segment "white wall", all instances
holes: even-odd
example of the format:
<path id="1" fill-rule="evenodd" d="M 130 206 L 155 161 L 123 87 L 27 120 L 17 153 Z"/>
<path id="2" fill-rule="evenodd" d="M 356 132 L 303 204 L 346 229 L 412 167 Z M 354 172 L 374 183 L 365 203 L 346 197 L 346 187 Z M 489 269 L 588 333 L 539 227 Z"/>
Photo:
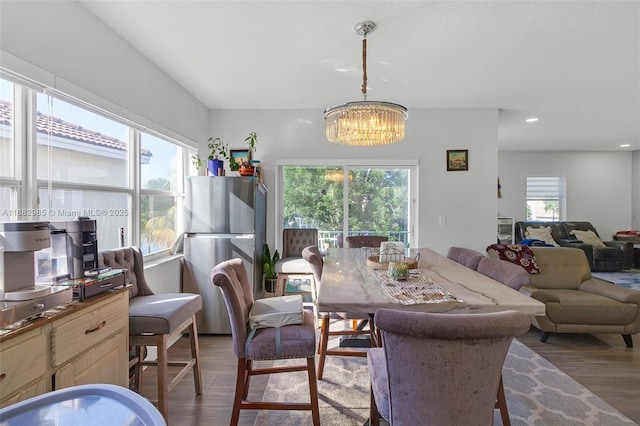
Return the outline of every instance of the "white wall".
<path id="1" fill-rule="evenodd" d="M 513 217 L 517 220 L 526 220 L 526 176 L 564 176 L 566 180 L 566 220 L 590 221 L 603 239 L 610 240 L 616 231 L 630 229 L 632 225 L 632 182 L 635 178 L 635 191 L 638 192 L 638 166 L 632 167 L 633 154 L 629 152 L 516 152 L 500 151 L 498 157 L 498 173 L 502 189 L 502 198 L 498 200 L 498 213 L 502 216 Z M 636 193 L 636 216 L 638 198 Z"/>
<path id="2" fill-rule="evenodd" d="M 633 202 L 632 211 L 632 218 L 631 229 L 640 230 L 640 150 L 634 152 L 632 156 L 633 160 L 632 181 L 632 204 Z"/>
<path id="3" fill-rule="evenodd" d="M 78 3 L 66 1 L 0 1 L 0 66 L 65 93 L 71 95 L 149 128 L 182 140 L 195 147 L 207 134 L 209 110 L 200 102 Z"/>
<path id="4" fill-rule="evenodd" d="M 361 148 L 332 144 L 326 140 L 322 110 L 213 110 L 211 114 L 211 136 L 221 138 L 229 143 L 231 149 L 247 149 L 244 139 L 252 130 L 259 134 L 255 159 L 260 160 L 264 171 L 265 182 L 272 192 L 268 195 L 268 243 L 275 245 L 275 169 L 276 159 L 409 159 L 419 160 L 419 215 L 418 246 L 427 246 L 445 255 L 452 244 L 483 250 L 496 239 L 497 121 L 497 109 L 410 109 L 405 140 L 390 146 Z M 469 149 L 469 171 L 446 172 L 446 153 L 446 149 Z M 438 226 L 438 216 L 447 216 L 446 226 Z M 205 152 L 201 145 L 201 153 Z"/>

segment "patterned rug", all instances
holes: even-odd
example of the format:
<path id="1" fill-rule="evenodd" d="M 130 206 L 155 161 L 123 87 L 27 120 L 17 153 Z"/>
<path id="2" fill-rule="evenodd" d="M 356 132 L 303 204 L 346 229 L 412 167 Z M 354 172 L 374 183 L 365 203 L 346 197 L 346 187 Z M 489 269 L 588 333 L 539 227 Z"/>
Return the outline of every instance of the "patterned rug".
<path id="1" fill-rule="evenodd" d="M 628 272 L 593 272 L 592 276 L 600 279 L 614 283 L 614 284 L 640 291 L 640 271 L 636 270 L 633 270 Z"/>
<path id="2" fill-rule="evenodd" d="M 556 367 L 515 339 L 511 346 L 503 367 L 503 379 L 512 425 L 560 425 L 564 426 L 603 425 L 638 425 L 572 379 Z M 365 358 L 328 356 L 326 362 L 323 380 L 318 381 L 321 424 L 325 426 L 335 426 L 364 425 L 368 418 L 369 400 L 369 377 Z M 271 375 L 265 391 L 263 401 L 308 401 L 308 384 L 305 372 Z M 282 411 L 259 411 L 254 426 L 290 426 L 311 425 L 310 412 Z M 494 426 L 501 426 L 500 412 L 496 409 L 494 417 Z"/>

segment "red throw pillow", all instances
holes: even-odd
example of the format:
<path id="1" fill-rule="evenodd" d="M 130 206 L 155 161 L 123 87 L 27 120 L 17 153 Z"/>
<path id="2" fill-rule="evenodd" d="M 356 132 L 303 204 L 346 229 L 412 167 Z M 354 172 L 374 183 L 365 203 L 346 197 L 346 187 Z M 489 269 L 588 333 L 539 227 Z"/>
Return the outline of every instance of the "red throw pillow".
<path id="1" fill-rule="evenodd" d="M 535 256 L 533 252 L 528 246 L 519 244 L 493 244 L 487 247 L 487 252 L 492 249 L 495 250 L 498 255 L 499 259 L 511 262 L 522 267 L 530 274 L 537 274 L 541 272 L 536 262 Z"/>

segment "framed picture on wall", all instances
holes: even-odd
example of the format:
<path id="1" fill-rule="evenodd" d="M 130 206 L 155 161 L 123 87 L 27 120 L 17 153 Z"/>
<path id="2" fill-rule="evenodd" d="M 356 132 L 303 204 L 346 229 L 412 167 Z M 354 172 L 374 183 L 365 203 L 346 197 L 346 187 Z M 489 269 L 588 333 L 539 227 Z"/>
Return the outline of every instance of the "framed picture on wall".
<path id="1" fill-rule="evenodd" d="M 447 171 L 468 171 L 468 150 L 447 150 Z"/>
<path id="2" fill-rule="evenodd" d="M 247 150 L 230 150 L 230 161 L 235 162 L 239 167 L 243 162 L 248 161 L 249 154 L 249 151 Z"/>

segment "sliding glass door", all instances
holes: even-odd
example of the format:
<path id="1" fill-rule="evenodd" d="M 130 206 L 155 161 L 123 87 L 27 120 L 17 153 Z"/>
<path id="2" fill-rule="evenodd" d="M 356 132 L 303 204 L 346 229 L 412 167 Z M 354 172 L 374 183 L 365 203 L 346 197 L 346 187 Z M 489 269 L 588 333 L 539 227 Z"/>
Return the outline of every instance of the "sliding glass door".
<path id="1" fill-rule="evenodd" d="M 412 200 L 412 172 L 415 172 L 415 165 L 386 166 L 376 165 L 304 165 L 288 164 L 279 166 L 281 179 L 279 183 L 281 229 L 277 230 L 281 235 L 283 228 L 317 228 L 319 232 L 319 245 L 321 249 L 343 246 L 344 235 L 379 235 L 388 236 L 390 240 L 401 241 L 410 246 L 412 229 L 411 218 L 416 216 L 411 212 Z"/>

